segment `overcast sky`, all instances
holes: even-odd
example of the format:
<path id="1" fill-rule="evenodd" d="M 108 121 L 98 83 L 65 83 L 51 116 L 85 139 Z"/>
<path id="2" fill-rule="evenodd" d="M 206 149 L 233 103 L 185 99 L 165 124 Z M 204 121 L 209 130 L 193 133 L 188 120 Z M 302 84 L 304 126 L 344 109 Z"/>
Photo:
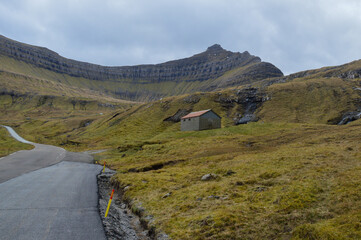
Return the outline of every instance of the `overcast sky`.
<path id="1" fill-rule="evenodd" d="M 206 50 L 210 46 L 217 43 L 227 50 L 238 52 L 248 51 L 253 55 L 259 56 L 264 61 L 271 62 L 287 74 L 309 69 L 346 63 L 361 58 L 361 0 L 193 0 L 22 0 L 0 0 L 0 34 L 18 41 L 49 48 L 67 58 L 110 66 L 117 66 L 156 63 L 187 57 Z"/>

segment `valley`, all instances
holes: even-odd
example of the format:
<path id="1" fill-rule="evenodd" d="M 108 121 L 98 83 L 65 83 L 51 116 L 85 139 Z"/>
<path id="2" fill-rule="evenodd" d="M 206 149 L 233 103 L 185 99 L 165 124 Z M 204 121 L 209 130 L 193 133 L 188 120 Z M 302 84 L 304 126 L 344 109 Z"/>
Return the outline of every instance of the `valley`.
<path id="1" fill-rule="evenodd" d="M 193 57 L 157 65 L 146 65 L 108 68 L 66 59 L 46 49 L 25 45 L 2 38 L 0 53 L 0 107 L 1 111 L 0 124 L 12 126 L 22 136 L 29 141 L 59 146 L 69 151 L 108 150 L 94 155 L 95 161 L 117 171 L 111 181 L 132 211 L 140 217 L 146 226 L 160 236 L 165 233 L 171 239 L 360 239 L 361 193 L 361 147 L 359 141 L 361 126 L 359 115 L 361 111 L 361 60 L 338 66 L 309 70 L 284 76 L 275 66 L 247 53 L 232 53 L 216 45 Z M 222 117 L 222 128 L 196 132 L 181 132 L 178 113 L 184 114 L 210 108 Z M 4 154 L 27 147 L 19 144 L 8 148 Z M 0 149 L 10 141 L 4 133 Z M 201 179 L 208 174 L 214 176 L 206 180 Z"/>

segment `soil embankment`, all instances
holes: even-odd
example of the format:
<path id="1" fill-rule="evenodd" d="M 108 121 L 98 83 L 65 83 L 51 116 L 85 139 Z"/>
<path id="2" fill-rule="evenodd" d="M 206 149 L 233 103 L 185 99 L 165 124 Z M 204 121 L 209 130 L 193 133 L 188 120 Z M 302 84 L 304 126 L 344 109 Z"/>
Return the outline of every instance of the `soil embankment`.
<path id="1" fill-rule="evenodd" d="M 148 235 L 148 231 L 143 228 L 140 221 L 138 217 L 133 214 L 126 204 L 121 201 L 121 197 L 116 191 L 113 198 L 107 218 L 104 217 L 105 213 L 112 189 L 110 179 L 115 172 L 111 170 L 107 169 L 98 175 L 99 208 L 100 214 L 103 224 L 106 235 L 108 239 L 115 239 L 138 240 L 147 240 L 151 239 Z"/>

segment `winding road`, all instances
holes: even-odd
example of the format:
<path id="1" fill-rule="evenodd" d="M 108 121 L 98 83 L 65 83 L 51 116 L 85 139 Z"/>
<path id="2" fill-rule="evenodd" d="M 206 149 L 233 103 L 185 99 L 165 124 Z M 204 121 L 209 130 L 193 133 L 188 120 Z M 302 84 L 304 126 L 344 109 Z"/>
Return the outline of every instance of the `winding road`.
<path id="1" fill-rule="evenodd" d="M 70 153 L 61 148 L 54 146 L 32 143 L 18 136 L 12 128 L 6 127 L 11 135 L 19 141 L 34 145 L 35 149 L 28 151 L 20 151 L 0 159 L 0 239 L 5 240 L 58 239 L 68 240 L 73 239 L 80 239 L 99 240 L 106 239 L 98 208 L 98 200 L 96 175 L 102 170 L 101 166 L 92 164 L 92 157 L 82 153 Z"/>

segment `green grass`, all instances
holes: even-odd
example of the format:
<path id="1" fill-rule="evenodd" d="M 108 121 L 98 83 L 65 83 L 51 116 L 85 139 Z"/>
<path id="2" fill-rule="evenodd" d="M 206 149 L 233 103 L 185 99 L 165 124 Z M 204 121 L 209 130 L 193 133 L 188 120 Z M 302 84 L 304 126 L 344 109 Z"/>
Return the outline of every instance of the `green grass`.
<path id="1" fill-rule="evenodd" d="M 352 125 L 344 126 L 311 125 L 305 124 L 267 124 L 257 123 L 214 130 L 186 134 L 181 132 L 151 138 L 140 147 L 126 150 L 114 150 L 100 155 L 109 166 L 118 170 L 115 180 L 123 187 L 130 186 L 124 196 L 130 200 L 136 210 L 140 206 L 146 209 L 145 215 L 153 215 L 154 219 L 151 224 L 164 230 L 174 239 L 280 239 L 284 238 L 307 239 L 303 236 L 317 236 L 309 239 L 330 239 L 326 233 L 334 228 L 341 237 L 358 240 L 361 236 L 358 229 L 359 221 L 353 221 L 350 217 L 361 214 L 361 200 L 359 185 L 361 181 L 361 152 L 357 141 L 361 122 Z M 206 173 L 215 173 L 220 177 L 214 181 L 204 182 L 199 179 Z M 141 172 L 161 163 L 165 164 L 162 169 Z M 170 191 L 170 197 L 163 198 Z M 346 226 L 350 226 L 353 230 L 347 230 Z M 345 220 L 344 226 L 338 224 Z"/>
<path id="2" fill-rule="evenodd" d="M 312 76 L 294 79 L 282 84 L 276 84 L 264 89 L 269 98 L 256 113 L 260 119 L 257 123 L 235 126 L 233 120 L 236 114 L 244 114 L 243 106 L 235 101 L 226 104 L 219 99 L 235 99 L 236 89 L 213 93 L 197 93 L 163 99 L 159 101 L 133 106 L 125 106 L 115 111 L 104 111 L 104 115 L 100 115 L 99 110 L 90 103 L 86 109 L 73 108 L 63 99 L 58 100 L 61 107 L 47 109 L 45 104 L 27 110 L 18 102 L 4 109 L 16 115 L 17 122 L 9 122 L 11 118 L 2 116 L 1 122 L 11 123 L 21 135 L 32 141 L 58 145 L 70 150 L 109 149 L 95 156 L 101 165 L 105 160 L 108 166 L 118 171 L 113 180 L 131 204 L 133 210 L 149 220 L 149 225 L 165 231 L 173 239 L 361 239 L 360 222 L 361 210 L 361 150 L 359 141 L 361 129 L 361 120 L 343 126 L 329 125 L 338 121 L 345 112 L 357 110 L 360 96 L 356 89 L 360 84 L 360 79 L 345 80 L 323 76 L 335 70 L 327 68 L 315 71 Z M 180 123 L 162 121 L 182 109 L 201 110 L 210 108 L 222 116 L 222 128 L 198 132 L 180 132 Z M 201 181 L 201 177 L 209 173 L 217 174 L 217 178 L 210 181 Z M 10 104 L 12 100 L 7 96 L 0 102 Z M 358 67 L 359 61 L 350 65 Z"/>
<path id="3" fill-rule="evenodd" d="M 339 121 L 342 114 L 348 111 L 355 111 L 358 107 L 358 100 L 360 96 L 358 92 L 353 89 L 357 86 L 354 81 L 352 82 L 336 78 L 316 78 L 305 81 L 297 79 L 291 82 L 273 85 L 268 88 L 268 92 L 271 99 L 265 103 L 259 113 L 259 117 L 265 121 L 286 122 L 328 123 L 336 123 Z"/>
<path id="4" fill-rule="evenodd" d="M 264 106 L 258 112 L 283 116 L 286 121 L 277 121 L 263 117 L 259 122 L 233 127 L 233 113 L 244 110 L 237 104 L 225 107 L 218 101 L 219 93 L 198 93 L 191 96 L 180 96 L 106 113 L 102 116 L 86 111 L 75 111 L 64 118 L 43 119 L 32 117 L 19 123 L 16 129 L 23 136 L 32 141 L 56 144 L 70 150 L 105 149 L 109 151 L 96 155 L 101 165 L 105 160 L 108 166 L 119 171 L 113 180 L 122 189 L 129 185 L 123 196 L 131 203 L 133 210 L 150 219 L 149 225 L 164 231 L 174 239 L 305 239 L 330 239 L 339 237 L 353 239 L 361 238 L 356 219 L 360 212 L 361 153 L 359 143 L 360 121 L 344 126 L 325 125 L 333 116 L 321 117 L 310 110 L 308 117 L 298 119 L 307 123 L 292 123 L 293 116 L 288 114 L 293 108 Z M 162 121 L 181 109 L 201 110 L 210 107 L 221 115 L 223 128 L 198 132 L 179 132 L 180 124 Z M 321 79 L 305 83 L 284 84 L 268 90 L 273 96 L 267 104 L 280 104 L 279 94 L 288 93 L 298 99 L 297 91 L 305 91 L 311 85 L 324 83 L 325 92 L 334 85 L 336 90 L 340 83 Z M 322 105 L 324 109 L 337 108 L 337 101 L 329 101 L 330 106 L 320 100 L 316 102 L 306 99 L 315 109 Z M 217 174 L 218 178 L 208 182 L 201 181 L 201 177 L 209 173 Z M 81 127 L 83 121 L 93 120 L 88 127 Z M 222 92 L 222 97 L 231 97 L 234 92 Z M 352 95 L 341 95 L 338 99 L 352 99 Z M 189 98 L 200 100 L 189 103 Z"/>
<path id="5" fill-rule="evenodd" d="M 33 146 L 31 145 L 22 143 L 17 141 L 13 138 L 10 135 L 6 129 L 2 127 L 0 127 L 0 157 L 6 156 L 14 152 L 21 150 L 29 150 L 33 148 Z"/>
<path id="6" fill-rule="evenodd" d="M 334 230 L 341 237 L 355 239 L 361 238 L 358 230 L 353 230 L 349 233 L 338 224 L 341 220 L 360 214 L 361 205 L 358 187 L 361 163 L 361 154 L 358 141 L 358 133 L 361 129 L 360 122 L 342 126 L 324 125 L 348 109 L 352 109 L 352 103 L 358 96 L 352 89 L 353 84 L 331 79 L 316 79 L 306 82 L 281 84 L 273 86 L 267 90 L 272 97 L 259 111 L 260 122 L 233 127 L 232 114 L 236 111 L 242 111 L 237 105 L 225 109 L 217 100 L 217 93 L 195 94 L 201 98 L 199 102 L 190 104 L 184 101 L 188 96 L 175 97 L 137 107 L 130 111 L 120 112 L 118 116 L 110 115 L 96 121 L 84 131 L 78 132 L 69 138 L 81 142 L 80 148 L 107 148 L 111 150 L 98 155 L 99 162 L 106 161 L 108 166 L 118 170 L 115 180 L 121 187 L 130 186 L 124 195 L 132 204 L 135 211 L 144 208 L 143 215 L 154 217 L 150 224 L 162 229 L 174 239 L 308 239 L 333 239 L 326 232 Z M 179 132 L 180 123 L 167 123 L 162 120 L 173 114 L 180 108 L 197 110 L 212 108 L 222 116 L 222 129 L 197 132 Z M 214 181 L 204 182 L 199 179 L 206 173 L 215 173 L 220 177 Z M 357 229 L 358 223 L 347 220 L 352 229 Z M 314 89 L 312 93 L 321 95 L 317 99 L 311 94 L 306 93 L 308 89 Z M 224 97 L 231 96 L 232 92 L 222 92 Z M 149 170 L 156 166 L 164 166 L 157 170 Z M 347 94 L 328 94 L 340 91 Z M 172 193 L 169 197 L 163 198 L 167 193 Z M 352 178 L 355 184 L 349 184 Z M 289 96 L 293 96 L 291 104 Z"/>

